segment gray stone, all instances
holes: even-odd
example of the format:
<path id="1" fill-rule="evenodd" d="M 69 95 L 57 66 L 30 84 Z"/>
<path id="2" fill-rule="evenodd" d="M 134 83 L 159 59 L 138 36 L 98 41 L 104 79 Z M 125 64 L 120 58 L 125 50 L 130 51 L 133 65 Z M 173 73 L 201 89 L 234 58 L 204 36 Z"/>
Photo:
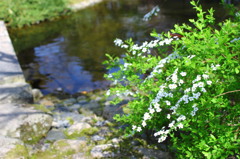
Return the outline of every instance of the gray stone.
<path id="1" fill-rule="evenodd" d="M 64 152 L 72 150 L 76 152 L 80 152 L 85 150 L 83 149 L 86 148 L 87 141 L 83 140 L 77 140 L 65 139 L 61 139 L 63 140 L 59 140 L 55 142 L 54 141 L 53 147 L 58 150 L 62 152 Z"/>
<path id="2" fill-rule="evenodd" d="M 26 82 L 21 68 L 14 50 L 12 44 L 12 43 L 5 25 L 3 21 L 0 21 L 0 74 L 0 103 L 25 103 L 32 102 L 33 100 L 32 91 L 31 93 L 31 88 Z"/>
<path id="3" fill-rule="evenodd" d="M 87 156 L 86 158 L 84 153 L 76 153 L 78 154 L 73 154 L 71 157 L 71 159 L 89 159 Z"/>
<path id="4" fill-rule="evenodd" d="M 37 111 L 30 108 L 24 108 L 18 105 L 14 104 L 0 104 L 0 111 L 1 109 L 0 118 L 0 135 L 17 138 L 22 140 L 25 141 L 34 141 L 38 140 L 44 136 L 46 135 L 50 128 L 52 123 L 52 117 L 48 114 Z"/>
<path id="5" fill-rule="evenodd" d="M 111 144 L 106 144 L 102 145 L 98 145 L 92 148 L 91 152 L 91 156 L 95 158 L 100 158 L 109 157 L 113 157 L 115 156 L 114 152 L 109 151 L 108 149 L 114 148 L 115 146 Z"/>
<path id="6" fill-rule="evenodd" d="M 70 124 L 68 120 L 58 120 L 54 119 L 54 121 L 52 123 L 52 127 L 55 128 L 59 128 L 57 129 L 63 128 L 67 128 L 71 125 Z"/>
<path id="7" fill-rule="evenodd" d="M 80 104 L 75 104 L 73 105 L 68 107 L 69 110 L 72 111 L 78 111 L 79 108 L 80 110 L 81 106 Z"/>
<path id="8" fill-rule="evenodd" d="M 60 140 L 61 139 L 65 139 L 66 138 L 65 134 L 61 131 L 59 130 L 55 130 L 53 129 L 49 131 L 45 140 L 52 141 Z"/>
<path id="9" fill-rule="evenodd" d="M 33 97 L 31 88 L 29 84 L 25 83 L 13 83 L 9 84 L 5 84 L 0 86 L 0 103 L 32 103 L 33 101 Z"/>
<path id="10" fill-rule="evenodd" d="M 139 153 L 142 154 L 145 159 L 172 159 L 172 158 L 169 152 L 165 152 L 157 149 L 150 149 L 141 147 L 137 147 L 134 149 L 138 150 Z"/>
<path id="11" fill-rule="evenodd" d="M 34 100 L 34 102 L 39 101 L 43 96 L 42 92 L 38 89 L 32 89 L 32 93 Z"/>
<path id="12" fill-rule="evenodd" d="M 91 128 L 91 125 L 87 123 L 79 122 L 81 123 L 77 123 L 70 126 L 68 130 L 68 134 L 71 135 L 76 132 L 80 132 L 84 129 Z"/>
<path id="13" fill-rule="evenodd" d="M 62 121 L 66 121 L 66 120 L 68 121 L 70 119 L 74 121 L 74 123 L 81 122 L 84 120 L 85 116 L 74 112 L 61 112 L 63 113 L 58 113 L 54 114 L 54 115 L 53 117 L 55 122 Z"/>
<path id="14" fill-rule="evenodd" d="M 97 135 L 95 135 L 91 137 L 91 140 L 96 141 L 100 141 L 106 139 L 104 137 Z"/>
<path id="15" fill-rule="evenodd" d="M 62 103 L 66 106 L 69 106 L 74 104 L 78 102 L 77 101 L 75 98 L 71 98 L 66 100 Z"/>
<path id="16" fill-rule="evenodd" d="M 4 136 L 0 136 L 0 157 L 1 159 L 4 158 L 11 158 L 9 157 L 11 156 L 7 157 L 11 151 L 15 151 L 16 148 L 18 148 L 16 147 L 20 145 L 22 148 L 22 150 L 19 150 L 25 152 L 27 155 L 27 151 L 25 147 L 23 142 L 21 140 L 13 138 L 6 137 Z M 18 155 L 20 156 L 15 156 L 13 157 L 17 157 L 21 158 L 20 157 L 24 158 L 26 156 L 21 156 L 21 154 Z"/>

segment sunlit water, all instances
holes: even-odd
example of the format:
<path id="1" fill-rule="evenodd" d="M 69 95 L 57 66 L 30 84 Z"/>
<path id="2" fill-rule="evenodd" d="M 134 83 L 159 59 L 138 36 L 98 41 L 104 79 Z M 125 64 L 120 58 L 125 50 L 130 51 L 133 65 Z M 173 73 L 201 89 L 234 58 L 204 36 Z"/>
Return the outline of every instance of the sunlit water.
<path id="1" fill-rule="evenodd" d="M 187 22 L 189 18 L 194 18 L 195 13 L 187 1 L 158 1 L 160 12 L 158 16 L 154 17 L 148 22 L 143 21 L 143 16 L 157 4 L 149 0 L 133 0 L 129 1 L 125 0 L 110 0 L 80 11 L 76 13 L 51 22 L 46 22 L 21 29 L 10 30 L 11 37 L 21 65 L 27 80 L 33 87 L 38 88 L 45 94 L 60 92 L 72 94 L 83 91 L 90 91 L 96 89 L 104 89 L 110 84 L 103 77 L 107 71 L 102 63 L 106 59 L 105 52 L 117 56 L 121 56 L 125 51 L 113 45 L 114 38 L 120 38 L 124 39 L 133 38 L 134 41 L 141 42 L 151 39 L 149 35 L 154 28 L 159 32 L 167 31 L 173 28 L 173 24 Z M 218 17 L 224 17 L 224 10 L 214 3 L 208 3 L 208 6 L 215 6 Z"/>

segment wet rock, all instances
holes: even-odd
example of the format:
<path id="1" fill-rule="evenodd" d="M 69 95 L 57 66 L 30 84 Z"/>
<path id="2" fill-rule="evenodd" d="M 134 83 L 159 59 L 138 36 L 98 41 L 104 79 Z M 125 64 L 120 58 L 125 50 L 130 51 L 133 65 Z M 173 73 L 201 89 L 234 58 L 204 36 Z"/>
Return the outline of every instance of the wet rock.
<path id="1" fill-rule="evenodd" d="M 76 152 L 84 152 L 84 150 L 86 147 L 87 141 L 85 140 L 77 140 L 65 139 L 61 139 L 63 140 L 59 140 L 55 142 L 54 141 L 53 147 L 58 150 L 64 152 L 70 151 L 72 150 Z"/>
<path id="2" fill-rule="evenodd" d="M 66 106 L 69 106 L 74 104 L 78 102 L 77 101 L 75 98 L 71 98 L 66 100 L 62 103 Z"/>
<path id="3" fill-rule="evenodd" d="M 27 150 L 22 141 L 18 139 L 6 137 L 4 136 L 0 136 L 0 157 L 1 159 L 3 158 L 7 158 L 5 159 L 10 158 L 8 159 L 13 158 L 24 158 L 28 156 Z M 20 154 L 17 154 L 18 153 Z"/>
<path id="4" fill-rule="evenodd" d="M 0 103 L 32 103 L 33 101 L 32 89 L 31 88 L 29 84 L 25 83 L 10 83 L 12 84 L 8 84 L 0 85 Z"/>
<path id="5" fill-rule="evenodd" d="M 77 112 L 79 108 L 80 110 L 81 106 L 80 104 L 75 104 L 68 107 L 69 112 L 70 111 Z"/>
<path id="6" fill-rule="evenodd" d="M 91 125 L 87 123 L 79 122 L 81 123 L 77 123 L 70 126 L 68 130 L 68 134 L 71 135 L 76 132 L 80 132 L 84 129 L 91 128 Z"/>
<path id="7" fill-rule="evenodd" d="M 19 105 L 14 104 L 1 104 L 0 107 L 1 112 L 2 116 L 0 116 L 0 135 L 17 138 L 22 140 L 25 142 L 36 142 L 44 136 L 46 135 L 50 128 L 52 124 L 53 119 L 51 115 L 28 108 L 24 107 L 24 108 Z"/>
<path id="8" fill-rule="evenodd" d="M 66 137 L 64 133 L 60 130 L 53 130 L 55 129 L 49 131 L 45 140 L 50 141 L 54 141 L 62 139 L 65 139 Z"/>
<path id="9" fill-rule="evenodd" d="M 97 135 L 95 135 L 91 137 L 91 140 L 96 141 L 100 141 L 106 139 L 104 137 Z"/>
<path id="10" fill-rule="evenodd" d="M 110 122 L 106 120 L 104 121 L 97 121 L 95 125 L 96 126 L 101 127 L 106 126 L 109 122 L 110 124 Z"/>
<path id="11" fill-rule="evenodd" d="M 111 157 L 115 157 L 115 155 L 113 151 L 112 153 L 109 149 L 116 147 L 115 146 L 111 144 L 106 144 L 102 145 L 98 145 L 92 148 L 91 152 L 91 156 L 95 158 L 102 158 Z"/>
<path id="12" fill-rule="evenodd" d="M 59 128 L 57 129 L 63 128 L 67 128 L 71 125 L 68 120 L 58 120 L 54 119 L 54 121 L 52 123 L 52 127 L 55 128 Z"/>
<path id="13" fill-rule="evenodd" d="M 73 154 L 71 157 L 71 159 L 89 159 L 87 156 L 86 158 L 84 153 L 76 153 L 78 154 Z"/>
<path id="14" fill-rule="evenodd" d="M 171 155 L 169 154 L 171 153 L 166 152 L 156 149 L 150 149 L 142 147 L 137 147 L 136 150 L 141 154 L 142 154 L 144 159 L 172 159 Z"/>
<path id="15" fill-rule="evenodd" d="M 39 101 L 43 96 L 42 92 L 38 89 L 32 89 L 32 91 L 34 102 Z"/>

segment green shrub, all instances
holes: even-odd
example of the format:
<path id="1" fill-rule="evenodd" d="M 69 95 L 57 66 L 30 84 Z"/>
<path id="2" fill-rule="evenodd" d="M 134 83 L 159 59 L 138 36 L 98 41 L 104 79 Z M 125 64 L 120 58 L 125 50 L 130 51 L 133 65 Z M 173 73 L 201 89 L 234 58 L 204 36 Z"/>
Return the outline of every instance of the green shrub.
<path id="1" fill-rule="evenodd" d="M 191 3 L 197 11 L 198 20 L 190 19 L 191 25 L 175 25 L 173 30 L 167 33 L 158 34 L 154 31 L 151 35 L 157 39 L 149 42 L 145 42 L 141 45 L 134 44 L 131 39 L 124 42 L 119 39 L 115 39 L 115 44 L 126 49 L 126 53 L 122 58 L 107 56 L 110 58 L 105 63 L 109 69 L 119 67 L 118 71 L 106 75 L 106 78 L 113 81 L 112 86 L 108 91 L 106 95 L 117 95 L 113 103 L 117 103 L 121 101 L 123 96 L 130 96 L 132 100 L 125 106 L 129 109 L 128 114 L 114 116 L 116 120 L 130 126 L 126 129 L 127 135 L 132 135 L 136 133 L 140 133 L 144 130 L 152 130 L 159 143 L 164 142 L 166 138 L 170 138 L 172 142 L 172 149 L 177 150 L 176 155 L 179 158 L 225 158 L 232 155 L 236 155 L 240 153 L 239 147 L 240 139 L 239 132 L 240 122 L 240 83 L 239 66 L 240 58 L 240 28 L 239 21 L 226 20 L 219 24 L 215 25 L 212 8 L 207 13 L 202 10 L 193 0 Z M 166 53 L 172 51 L 171 55 Z M 181 35 L 180 39 L 177 35 Z"/>
<path id="2" fill-rule="evenodd" d="M 5 21 L 9 26 L 14 27 L 21 27 L 25 25 L 29 25 L 43 21 L 48 19 L 48 20 L 56 17 L 60 15 L 66 11 L 67 9 L 66 0 L 15 0 L 4 0 L 0 1 L 0 19 Z"/>

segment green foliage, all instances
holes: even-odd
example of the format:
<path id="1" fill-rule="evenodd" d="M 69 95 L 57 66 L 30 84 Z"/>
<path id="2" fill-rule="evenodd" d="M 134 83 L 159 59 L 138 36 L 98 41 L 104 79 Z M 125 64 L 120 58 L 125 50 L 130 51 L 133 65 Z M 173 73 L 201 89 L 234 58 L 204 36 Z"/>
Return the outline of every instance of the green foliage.
<path id="1" fill-rule="evenodd" d="M 191 2 L 197 12 L 197 20 L 190 19 L 191 25 L 175 25 L 171 32 L 159 34 L 154 31 L 151 35 L 157 39 L 149 42 L 145 42 L 140 46 L 134 43 L 131 39 L 124 42 L 119 39 L 115 39 L 115 44 L 127 50 L 126 54 L 121 58 L 108 56 L 109 60 L 105 62 L 109 69 L 119 67 L 119 70 L 111 74 L 106 75 L 106 78 L 113 81 L 112 86 L 106 95 L 117 95 L 113 103 L 117 103 L 121 101 L 123 97 L 128 96 L 132 99 L 126 106 L 128 109 L 128 114 L 114 116 L 116 120 L 124 124 L 131 125 L 125 130 L 129 136 L 149 129 L 155 131 L 154 136 L 158 138 L 158 142 L 162 142 L 169 137 L 172 142 L 172 149 L 177 150 L 177 158 L 225 158 L 230 156 L 239 154 L 240 140 L 239 132 L 240 120 L 240 103 L 239 99 L 240 93 L 240 64 L 240 49 L 240 28 L 239 21 L 226 20 L 219 24 L 215 25 L 212 8 L 206 12 L 195 2 Z M 173 52 L 168 55 L 167 52 Z"/>
<path id="2" fill-rule="evenodd" d="M 41 22 L 42 21 L 52 19 L 62 14 L 67 11 L 66 0 L 20 0 L 22 1 L 16 0 L 4 0 L 0 1 L 0 20 L 4 20 L 9 26 L 14 27 L 21 27 L 25 25 L 29 25 Z"/>

